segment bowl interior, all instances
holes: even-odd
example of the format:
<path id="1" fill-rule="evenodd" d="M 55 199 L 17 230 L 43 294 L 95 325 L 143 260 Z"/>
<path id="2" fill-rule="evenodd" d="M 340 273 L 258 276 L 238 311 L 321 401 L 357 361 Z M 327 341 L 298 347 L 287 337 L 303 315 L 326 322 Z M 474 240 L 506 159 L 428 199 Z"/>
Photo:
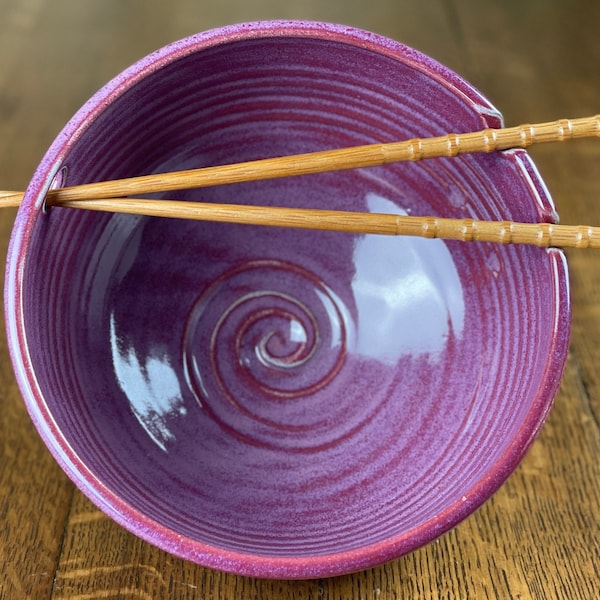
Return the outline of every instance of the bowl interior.
<path id="1" fill-rule="evenodd" d="M 52 208 L 33 217 L 22 276 L 24 341 L 36 391 L 27 403 L 52 450 L 85 492 L 126 527 L 175 553 L 208 564 L 243 572 L 274 575 L 332 574 L 381 562 L 436 537 L 481 504 L 511 472 L 542 423 L 557 386 L 566 349 L 566 277 L 563 253 L 532 248 L 189 222 Z M 235 40 L 184 53 L 111 92 L 109 104 L 100 105 L 38 180 L 58 170 L 70 184 L 332 148 L 477 129 L 498 122 L 498 116 L 401 51 L 383 52 L 335 38 L 292 36 Z M 165 197 L 208 201 L 531 221 L 550 218 L 552 207 L 525 152 L 505 152 L 171 193 Z"/>

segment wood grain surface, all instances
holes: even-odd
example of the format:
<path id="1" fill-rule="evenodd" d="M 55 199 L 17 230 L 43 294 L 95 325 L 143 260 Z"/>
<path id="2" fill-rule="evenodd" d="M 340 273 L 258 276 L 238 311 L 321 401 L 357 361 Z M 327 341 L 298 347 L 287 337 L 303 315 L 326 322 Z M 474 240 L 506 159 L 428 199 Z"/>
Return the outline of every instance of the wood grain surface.
<path id="1" fill-rule="evenodd" d="M 226 598 L 350 600 L 402 598 L 594 599 L 600 597 L 600 251 L 568 251 L 572 283 L 573 319 L 571 347 L 564 380 L 549 420 L 524 461 L 498 493 L 479 511 L 443 537 L 416 552 L 381 567 L 345 577 L 297 582 L 262 580 L 223 574 L 177 559 L 137 539 L 107 518 L 76 490 L 51 457 L 28 418 L 11 369 L 4 333 L 0 334 L 0 599 L 183 598 L 222 599 Z M 105 82 L 139 58 L 173 40 L 219 25 L 264 18 L 304 18 L 346 23 L 396 38 L 438 59 L 470 80 L 503 112 L 507 125 L 600 113 L 600 3 L 596 0 L 507 0 L 500 2 L 477 0 L 347 0 L 288 2 L 281 0 L 174 0 L 168 3 L 157 0 L 0 0 L 0 189 L 23 189 L 45 150 L 70 116 Z M 531 153 L 557 204 L 563 223 L 600 224 L 600 141 L 589 140 L 532 148 Z M 0 214 L 0 256 L 3 262 L 15 212 L 5 208 Z"/>

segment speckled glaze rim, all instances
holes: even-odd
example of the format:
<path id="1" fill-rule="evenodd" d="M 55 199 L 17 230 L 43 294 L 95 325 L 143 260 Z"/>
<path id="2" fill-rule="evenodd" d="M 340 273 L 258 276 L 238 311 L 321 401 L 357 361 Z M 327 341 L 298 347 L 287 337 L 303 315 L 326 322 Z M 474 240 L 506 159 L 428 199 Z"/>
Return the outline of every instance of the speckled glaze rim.
<path id="1" fill-rule="evenodd" d="M 250 555 L 218 548 L 181 536 L 142 514 L 113 493 L 87 469 L 58 428 L 45 403 L 28 355 L 28 339 L 23 316 L 23 279 L 32 229 L 43 208 L 44 197 L 66 154 L 87 128 L 107 106 L 142 79 L 158 71 L 164 66 L 185 56 L 211 47 L 241 40 L 275 37 L 304 37 L 336 41 L 364 48 L 402 61 L 438 80 L 465 99 L 489 126 L 501 125 L 501 115 L 473 87 L 447 68 L 421 53 L 402 44 L 372 33 L 341 25 L 301 21 L 267 21 L 233 25 L 212 30 L 175 42 L 147 56 L 124 71 L 100 90 L 76 113 L 56 139 L 41 162 L 30 182 L 16 219 L 8 253 L 5 292 L 5 314 L 9 347 L 17 380 L 31 417 L 43 440 L 62 468 L 85 495 L 115 521 L 137 536 L 177 556 L 213 568 L 242 575 L 270 578 L 305 579 L 347 574 L 382 564 L 423 546 L 446 532 L 472 513 L 496 491 L 521 461 L 546 419 L 561 380 L 569 342 L 570 308 L 566 259 L 560 250 L 550 250 L 554 255 L 556 314 L 552 350 L 547 361 L 544 387 L 540 389 L 529 413 L 520 428 L 519 435 L 487 474 L 468 494 L 431 520 L 396 537 L 355 550 L 311 557 L 288 558 Z M 553 214 L 553 206 L 545 206 L 547 214 Z"/>

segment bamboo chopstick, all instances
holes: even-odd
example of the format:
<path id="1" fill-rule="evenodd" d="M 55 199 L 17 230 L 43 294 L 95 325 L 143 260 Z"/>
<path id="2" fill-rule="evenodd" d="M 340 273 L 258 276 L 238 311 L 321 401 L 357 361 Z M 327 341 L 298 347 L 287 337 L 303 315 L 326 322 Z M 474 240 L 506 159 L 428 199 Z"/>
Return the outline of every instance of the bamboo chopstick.
<path id="1" fill-rule="evenodd" d="M 79 200 L 97 198 L 127 196 L 253 181 L 382 165 L 402 161 L 413 161 L 438 157 L 453 157 L 462 154 L 528 147 L 535 143 L 561 141 L 579 138 L 600 136 L 600 115 L 575 119 L 562 119 L 550 122 L 499 129 L 486 129 L 479 131 L 459 134 L 453 133 L 442 136 L 329 150 L 183 171 L 142 176 L 55 189 L 48 192 L 48 200 Z"/>
<path id="2" fill-rule="evenodd" d="M 548 223 L 522 223 L 507 221 L 487 221 L 468 219 L 454 219 L 429 216 L 413 216 L 329 210 L 205 203 L 168 200 L 155 200 L 128 198 L 108 198 L 106 199 L 80 200 L 60 202 L 60 206 L 92 210 L 162 217 L 256 225 L 276 226 L 367 234 L 398 235 L 470 241 L 491 242 L 506 244 L 524 244 L 547 247 L 600 248 L 600 227 L 559 225 Z"/>
<path id="3" fill-rule="evenodd" d="M 18 207 L 22 199 L 24 194 L 22 192 L 12 191 L 0 191 L 0 202 L 2 207 Z"/>
<path id="4" fill-rule="evenodd" d="M 560 141 L 588 137 L 600 137 L 600 115 L 574 119 L 565 119 L 535 124 L 527 124 L 509 128 L 489 129 L 459 134 L 453 133 L 442 136 L 352 147 L 264 159 L 232 164 L 84 184 L 50 190 L 47 195 L 47 203 L 51 203 L 110 197 L 118 197 L 229 184 L 366 167 L 379 166 L 395 162 L 419 160 L 438 157 L 453 157 L 463 154 L 482 152 L 486 153 L 513 148 L 525 148 L 537 143 Z M 20 192 L 7 192 L 0 192 L 4 206 L 12 206 L 11 201 L 17 202 Z"/>
<path id="5" fill-rule="evenodd" d="M 600 248 L 600 227 L 584 226 L 569 226 L 547 223 L 521 223 L 506 221 L 489 221 L 337 211 L 190 202 L 120 197 L 135 194 L 169 191 L 381 165 L 399 161 L 413 161 L 436 157 L 453 157 L 461 154 L 502 150 L 519 147 L 524 148 L 536 143 L 600 136 L 600 115 L 576 119 L 563 119 L 551 122 L 500 129 L 486 129 L 482 131 L 316 152 L 198 169 L 72 186 L 49 191 L 46 200 L 49 205 L 143 215 L 235 223 L 392 235 L 403 235 L 471 241 L 524 244 L 546 247 Z M 23 198 L 23 192 L 0 191 L 0 207 L 18 206 Z"/>

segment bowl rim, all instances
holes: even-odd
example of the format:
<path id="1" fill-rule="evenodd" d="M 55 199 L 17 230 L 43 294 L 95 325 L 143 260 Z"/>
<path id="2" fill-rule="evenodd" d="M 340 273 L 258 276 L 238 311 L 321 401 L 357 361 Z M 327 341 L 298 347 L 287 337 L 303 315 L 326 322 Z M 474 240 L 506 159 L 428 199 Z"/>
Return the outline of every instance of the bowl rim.
<path id="1" fill-rule="evenodd" d="M 79 109 L 59 134 L 36 169 L 17 214 L 8 250 L 4 296 L 8 344 L 15 374 L 29 414 L 41 437 L 55 459 L 79 489 L 106 514 L 130 532 L 150 543 L 179 557 L 219 570 L 247 576 L 293 579 L 307 579 L 345 574 L 380 565 L 429 543 L 455 526 L 485 502 L 500 487 L 521 461 L 547 418 L 561 380 L 568 348 L 570 328 L 570 304 L 566 258 L 562 250 L 552 249 L 547 251 L 553 269 L 555 300 L 555 325 L 552 335 L 552 350 L 547 361 L 543 386 L 538 393 L 513 442 L 496 461 L 493 468 L 461 499 L 453 503 L 435 517 L 399 535 L 354 549 L 322 555 L 294 557 L 265 556 L 227 550 L 183 536 L 146 516 L 106 487 L 88 468 L 60 431 L 44 401 L 28 352 L 28 338 L 24 323 L 23 288 L 27 252 L 35 223 L 42 213 L 45 196 L 66 155 L 94 119 L 112 102 L 141 80 L 160 70 L 164 66 L 193 53 L 233 42 L 278 37 L 300 37 L 334 41 L 367 49 L 405 63 L 435 79 L 459 95 L 481 115 L 482 127 L 498 127 L 502 125 L 502 116 L 471 84 L 432 58 L 399 42 L 354 27 L 313 21 L 270 20 L 242 23 L 212 29 L 169 44 L 136 62 L 101 88 Z M 554 207 L 546 206 L 550 214 Z"/>

